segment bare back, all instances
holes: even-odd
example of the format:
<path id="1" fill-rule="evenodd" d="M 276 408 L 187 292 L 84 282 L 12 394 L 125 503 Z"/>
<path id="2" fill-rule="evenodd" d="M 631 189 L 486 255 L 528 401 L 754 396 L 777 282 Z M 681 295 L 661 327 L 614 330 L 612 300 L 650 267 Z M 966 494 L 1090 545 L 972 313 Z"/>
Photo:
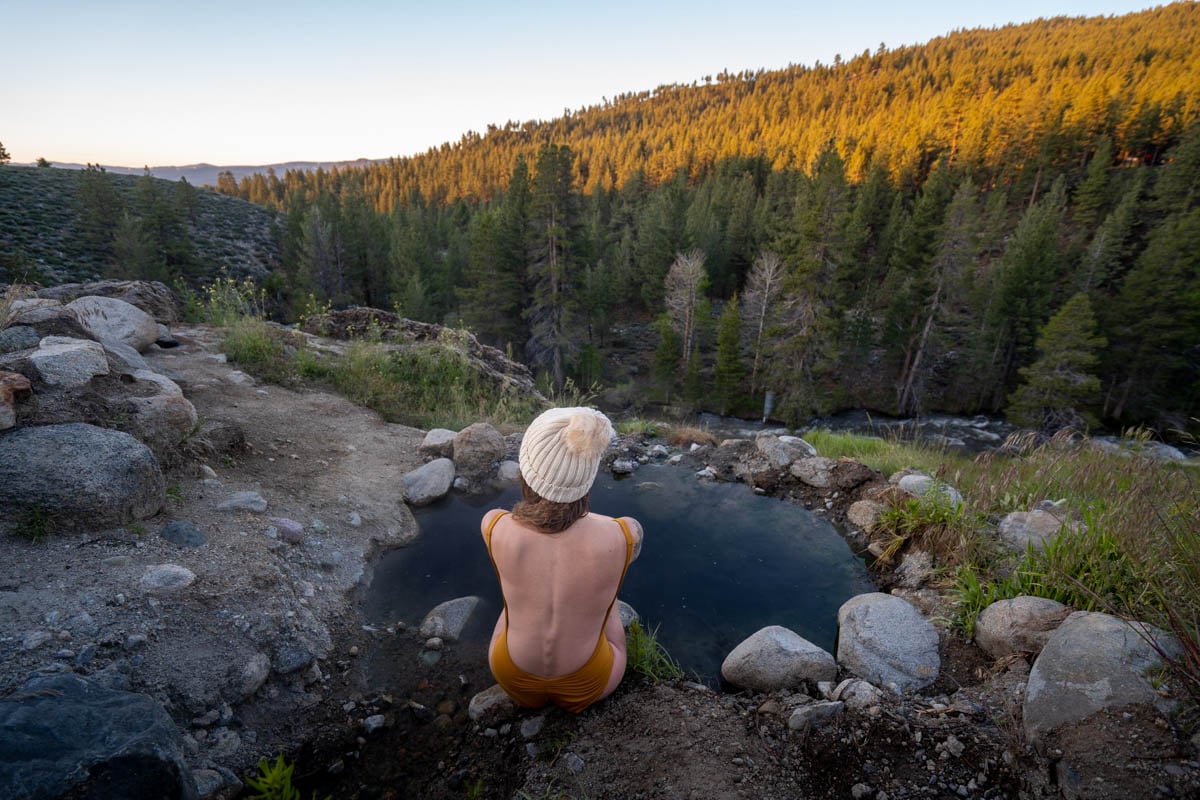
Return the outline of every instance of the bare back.
<path id="1" fill-rule="evenodd" d="M 501 588 L 508 607 L 507 646 L 514 663 L 527 672 L 547 677 L 567 674 L 581 667 L 590 658 L 603 631 L 604 617 L 617 592 L 625 562 L 626 544 L 621 528 L 612 517 L 589 513 L 562 532 L 549 534 L 530 529 L 507 514 L 494 525 L 491 540 L 492 555 L 501 579 Z M 640 548 L 642 533 L 638 522 L 626 517 L 635 541 L 635 554 Z M 499 510 L 486 514 L 481 527 L 485 530 Z"/>

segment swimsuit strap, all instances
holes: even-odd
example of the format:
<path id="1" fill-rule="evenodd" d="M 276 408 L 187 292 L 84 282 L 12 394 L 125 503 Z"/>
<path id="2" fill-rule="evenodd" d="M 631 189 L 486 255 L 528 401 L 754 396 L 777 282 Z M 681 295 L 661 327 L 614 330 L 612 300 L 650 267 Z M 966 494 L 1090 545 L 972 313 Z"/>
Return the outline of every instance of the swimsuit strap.
<path id="1" fill-rule="evenodd" d="M 622 518 L 614 519 L 622 530 L 626 544 L 626 554 L 622 573 L 612 600 L 606 612 L 600 633 L 600 638 L 604 639 L 604 634 L 610 614 L 617 601 L 622 584 L 632 559 L 633 550 L 634 544 L 632 535 L 627 524 Z"/>
<path id="2" fill-rule="evenodd" d="M 505 618 L 505 628 L 507 631 L 508 618 L 507 603 L 503 592 L 503 588 L 497 563 L 496 564 L 492 550 L 492 536 L 493 530 L 498 521 L 510 512 L 506 510 L 502 510 L 499 514 L 495 515 L 485 530 L 485 541 L 489 557 L 496 575 L 498 585 L 501 591 L 504 608 Z"/>

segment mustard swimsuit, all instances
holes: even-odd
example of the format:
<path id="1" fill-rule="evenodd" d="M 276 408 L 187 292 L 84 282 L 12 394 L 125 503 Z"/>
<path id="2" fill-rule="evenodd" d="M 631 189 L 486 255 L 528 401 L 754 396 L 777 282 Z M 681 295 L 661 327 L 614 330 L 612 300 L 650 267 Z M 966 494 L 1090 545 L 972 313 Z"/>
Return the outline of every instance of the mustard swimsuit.
<path id="1" fill-rule="evenodd" d="M 553 677 L 542 676 L 522 670 L 513 662 L 507 647 L 508 612 L 506 599 L 504 603 L 505 627 L 497 638 L 489 658 L 490 667 L 498 683 L 517 704 L 530 708 L 540 708 L 551 702 L 570 712 L 579 713 L 601 697 L 611 674 L 614 656 L 611 645 L 605 637 L 605 629 L 632 557 L 634 540 L 625 521 L 616 519 L 626 539 L 626 558 L 617 590 L 606 612 L 595 649 L 586 662 L 578 669 L 565 675 Z M 492 553 L 491 540 L 492 531 L 497 521 L 509 512 L 505 511 L 495 516 L 486 531 L 485 538 L 487 549 L 499 582 L 500 575 Z"/>

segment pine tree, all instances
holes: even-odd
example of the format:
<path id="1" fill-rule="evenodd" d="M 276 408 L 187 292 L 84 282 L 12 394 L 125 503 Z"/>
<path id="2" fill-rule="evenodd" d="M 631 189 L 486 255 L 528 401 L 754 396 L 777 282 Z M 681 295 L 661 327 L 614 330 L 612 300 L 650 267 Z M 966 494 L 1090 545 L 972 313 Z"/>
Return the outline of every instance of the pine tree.
<path id="1" fill-rule="evenodd" d="M 9 153 L 4 146 L 2 142 L 0 142 L 0 165 L 3 165 L 9 163 L 11 159 L 11 157 Z"/>
<path id="2" fill-rule="evenodd" d="M 1100 398 L 1100 382 L 1095 370 L 1099 362 L 1098 353 L 1107 341 L 1097 334 L 1097 323 L 1087 295 L 1080 292 L 1074 296 L 1046 323 L 1037 341 L 1039 356 L 1033 364 L 1019 371 L 1024 382 L 1011 398 L 1007 411 L 1009 420 L 1017 425 L 1050 433 L 1065 428 L 1085 431 L 1096 423 L 1092 410 L 1098 407 Z"/>
<path id="3" fill-rule="evenodd" d="M 717 348 L 714 381 L 714 392 L 720 413 L 728 414 L 735 408 L 741 398 L 745 369 L 741 354 L 741 341 L 742 331 L 741 316 L 737 294 L 726 303 L 718 321 Z"/>
<path id="4" fill-rule="evenodd" d="M 682 354 L 681 340 L 667 315 L 663 314 L 655 322 L 654 326 L 659 338 L 653 358 L 653 376 L 663 394 L 663 403 L 669 403 L 671 392 L 674 387 Z"/>
<path id="5" fill-rule="evenodd" d="M 531 285 L 530 297 L 525 312 L 530 334 L 526 347 L 527 356 L 534 366 L 548 368 L 555 387 L 561 389 L 566 379 L 566 360 L 579 344 L 574 329 L 576 324 L 577 270 L 573 249 L 579 216 L 573 191 L 573 155 L 566 146 L 547 145 L 539 157 L 530 200 L 531 256 L 528 272 Z"/>

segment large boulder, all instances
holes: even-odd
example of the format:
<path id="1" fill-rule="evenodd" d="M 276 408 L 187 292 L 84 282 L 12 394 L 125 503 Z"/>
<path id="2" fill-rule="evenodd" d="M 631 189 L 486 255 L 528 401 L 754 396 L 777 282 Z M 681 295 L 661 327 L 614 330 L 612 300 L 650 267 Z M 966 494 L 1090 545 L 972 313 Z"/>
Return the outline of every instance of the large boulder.
<path id="1" fill-rule="evenodd" d="M 36 677 L 0 704 L 0 798 L 59 798 L 67 795 L 110 800 L 118 798 L 162 798 L 172 800 L 190 800 L 197 796 L 191 773 L 182 757 L 180 733 L 164 709 L 149 696 L 108 688 L 77 674 Z M 72 791 L 87 786 L 82 795 Z"/>
<path id="2" fill-rule="evenodd" d="M 760 453 L 765 456 L 771 466 L 778 469 L 786 469 L 797 460 L 817 456 L 817 451 L 813 446 L 801 438 L 788 435 L 781 435 L 767 434 L 758 436 L 755 441 L 755 445 Z"/>
<path id="3" fill-rule="evenodd" d="M 851 673 L 880 686 L 891 684 L 904 691 L 914 691 L 933 683 L 938 677 L 940 666 L 938 634 L 932 623 L 925 619 L 915 607 L 901 598 L 881 593 L 868 593 L 852 598 L 842 605 L 838 613 L 839 630 L 837 650 L 837 662 Z"/>
<path id="4" fill-rule="evenodd" d="M 443 602 L 432 609 L 423 620 L 419 629 L 420 635 L 425 638 L 437 637 L 444 640 L 455 641 L 459 638 L 479 603 L 481 598 L 477 596 L 466 596 Z"/>
<path id="5" fill-rule="evenodd" d="M 926 475 L 914 473 L 905 475 L 899 479 L 897 485 L 903 491 L 915 497 L 922 498 L 927 496 L 932 500 L 940 503 L 944 503 L 956 508 L 964 504 L 964 500 L 961 494 L 953 487 Z"/>
<path id="6" fill-rule="evenodd" d="M 442 428 L 434 428 L 427 432 L 419 448 L 421 455 L 434 458 L 452 457 L 454 441 L 458 432 Z"/>
<path id="7" fill-rule="evenodd" d="M 57 336 L 47 336 L 41 340 L 38 348 L 28 358 L 43 381 L 50 386 L 60 386 L 66 388 L 76 388 L 86 385 L 93 377 L 109 374 L 109 365 L 103 346 L 95 341 Z"/>
<path id="8" fill-rule="evenodd" d="M 447 494 L 453 484 L 455 475 L 455 463 L 448 458 L 438 458 L 405 474 L 402 479 L 406 502 L 413 506 L 422 506 L 431 503 Z"/>
<path id="9" fill-rule="evenodd" d="M 37 333 L 32 327 L 25 325 L 17 325 L 0 330 L 0 355 L 16 351 L 34 348 L 38 345 L 40 338 Z"/>
<path id="10" fill-rule="evenodd" d="M 1009 548 L 1017 552 L 1023 552 L 1030 546 L 1039 552 L 1045 549 L 1046 542 L 1056 537 L 1064 529 L 1064 521 L 1054 514 L 1040 509 L 1027 512 L 1013 512 L 1006 515 L 997 526 L 1000 540 Z"/>
<path id="11" fill-rule="evenodd" d="M 988 606 L 978 617 L 975 628 L 975 642 L 990 656 L 997 659 L 1016 653 L 1040 653 L 1051 634 L 1071 613 L 1071 609 L 1059 602 L 1045 598 L 1022 595 L 1016 598 L 998 601 Z"/>
<path id="12" fill-rule="evenodd" d="M 479 481 L 489 476 L 492 472 L 495 464 L 505 456 L 505 442 L 503 436 L 490 424 L 481 422 L 470 425 L 455 436 L 452 448 L 453 458 L 458 474 L 472 481 Z"/>
<path id="13" fill-rule="evenodd" d="M 1079 611 L 1072 614 L 1049 636 L 1029 675 L 1023 710 L 1024 727 L 1028 740 L 1037 746 L 1059 726 L 1083 720 L 1103 710 L 1133 705 L 1153 705 L 1161 699 L 1147 675 L 1162 664 L 1162 660 L 1149 639 L 1171 652 L 1178 646 L 1165 633 L 1138 623 L 1131 623 L 1104 613 Z"/>
<path id="14" fill-rule="evenodd" d="M 805 484 L 817 488 L 828 488 L 832 482 L 832 473 L 838 462 L 833 459 L 817 456 L 800 459 L 792 463 L 790 469 L 791 474 Z"/>
<path id="15" fill-rule="evenodd" d="M 104 280 L 95 282 L 64 284 L 37 290 L 39 298 L 51 298 L 67 304 L 85 295 L 115 298 L 133 305 L 153 317 L 157 322 L 168 326 L 179 320 L 182 314 L 182 303 L 179 298 L 171 289 L 161 282 L 153 281 Z"/>
<path id="16" fill-rule="evenodd" d="M 129 434 L 81 423 L 16 428 L 0 435 L 0 512 L 26 510 L 45 512 L 58 524 L 118 525 L 152 516 L 160 511 L 165 502 L 165 483 L 158 461 L 147 447 Z"/>
<path id="17" fill-rule="evenodd" d="M 11 304 L 4 320 L 0 320 L 0 324 L 7 330 L 16 327 L 23 327 L 32 330 L 39 339 L 49 336 L 60 336 L 74 338 L 92 338 L 71 309 L 54 300 L 20 300 Z"/>
<path id="18" fill-rule="evenodd" d="M 197 414 L 191 402 L 185 398 L 180 387 L 167 377 L 150 370 L 134 370 L 132 377 L 140 394 L 131 396 L 125 402 L 131 413 L 128 420 L 122 427 L 147 445 L 161 461 L 172 460 L 182 441 L 196 430 Z"/>
<path id="19" fill-rule="evenodd" d="M 72 310 L 85 329 L 99 342 L 116 342 L 128 345 L 139 352 L 145 352 L 159 337 L 158 324 L 153 317 L 130 303 L 111 297 L 86 296 L 72 301 L 66 307 Z"/>
<path id="20" fill-rule="evenodd" d="M 869 534 L 878 526 L 880 518 L 886 508 L 884 504 L 876 500 L 864 499 L 852 503 L 847 511 L 847 521 Z"/>
<path id="21" fill-rule="evenodd" d="M 837 672 L 837 665 L 832 655 L 790 630 L 780 626 L 768 626 L 756 632 L 735 647 L 724 660 L 721 669 L 722 677 L 728 682 L 738 686 L 764 692 L 798 688 L 804 685 L 833 680 Z"/>

